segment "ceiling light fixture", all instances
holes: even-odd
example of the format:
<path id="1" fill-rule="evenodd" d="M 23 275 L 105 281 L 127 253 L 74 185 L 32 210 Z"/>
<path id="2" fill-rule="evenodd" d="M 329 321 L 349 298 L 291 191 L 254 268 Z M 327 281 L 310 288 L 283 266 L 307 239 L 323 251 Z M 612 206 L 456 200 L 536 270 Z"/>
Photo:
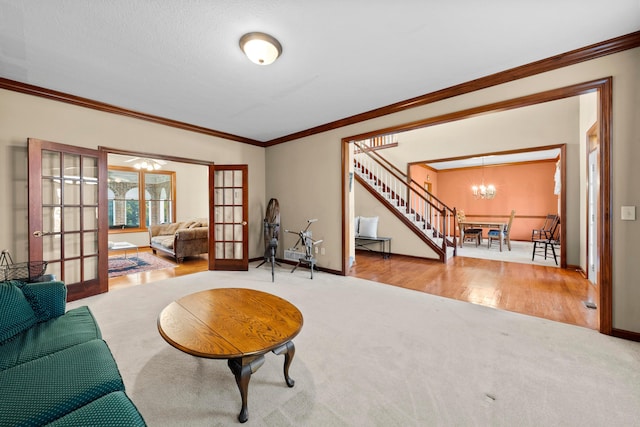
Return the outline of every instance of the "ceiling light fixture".
<path id="1" fill-rule="evenodd" d="M 252 32 L 246 34 L 240 38 L 239 44 L 241 49 L 251 61 L 259 65 L 268 65 L 274 62 L 282 53 L 282 46 L 275 38 L 267 34 L 258 32 Z"/>
<path id="2" fill-rule="evenodd" d="M 151 159 L 142 158 L 137 161 L 133 166 L 136 169 L 143 169 L 149 171 L 157 170 L 161 168 L 162 166 L 160 163 L 155 160 Z"/>
<path id="3" fill-rule="evenodd" d="M 473 196 L 477 199 L 493 199 L 496 195 L 496 187 L 492 184 L 485 186 L 484 181 L 484 157 L 482 157 L 482 183 L 480 186 L 474 185 L 472 187 L 472 192 Z"/>

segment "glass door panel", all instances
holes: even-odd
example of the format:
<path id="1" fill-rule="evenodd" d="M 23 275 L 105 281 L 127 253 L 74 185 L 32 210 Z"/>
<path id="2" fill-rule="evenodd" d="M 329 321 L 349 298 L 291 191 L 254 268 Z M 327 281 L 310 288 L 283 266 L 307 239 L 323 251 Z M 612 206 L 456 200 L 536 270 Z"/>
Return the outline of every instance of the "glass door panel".
<path id="1" fill-rule="evenodd" d="M 42 249 L 43 259 L 46 260 L 61 259 L 61 254 L 60 235 L 54 235 L 48 234 L 45 230 L 45 234 L 42 238 Z"/>
<path id="2" fill-rule="evenodd" d="M 64 218 L 65 230 L 66 232 L 75 231 L 79 231 L 81 228 L 81 222 L 80 207 L 64 207 Z"/>
<path id="3" fill-rule="evenodd" d="M 95 280 L 99 277 L 98 274 L 99 273 L 98 268 L 98 256 L 92 257 L 84 257 L 84 276 L 86 280 Z"/>

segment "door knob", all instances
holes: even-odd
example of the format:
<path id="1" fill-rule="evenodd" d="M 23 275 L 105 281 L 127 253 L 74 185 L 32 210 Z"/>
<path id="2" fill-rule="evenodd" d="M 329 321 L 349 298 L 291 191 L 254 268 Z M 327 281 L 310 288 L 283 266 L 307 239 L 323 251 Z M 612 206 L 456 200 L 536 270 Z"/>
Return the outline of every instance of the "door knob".
<path id="1" fill-rule="evenodd" d="M 35 237 L 41 237 L 50 235 L 55 234 L 51 232 L 35 231 L 33 233 L 34 238 Z"/>

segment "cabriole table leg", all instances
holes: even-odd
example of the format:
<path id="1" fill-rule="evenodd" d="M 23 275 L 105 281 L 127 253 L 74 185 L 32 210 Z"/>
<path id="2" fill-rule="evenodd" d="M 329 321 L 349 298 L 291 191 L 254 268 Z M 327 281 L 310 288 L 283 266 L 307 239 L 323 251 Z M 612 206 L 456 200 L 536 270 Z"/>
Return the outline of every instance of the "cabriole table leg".
<path id="1" fill-rule="evenodd" d="M 248 408 L 247 403 L 248 387 L 251 374 L 256 372 L 264 363 L 264 355 L 255 357 L 232 359 L 228 359 L 228 366 L 234 375 L 241 395 L 242 405 L 238 418 L 239 422 L 243 423 L 248 420 Z"/>
<path id="2" fill-rule="evenodd" d="M 289 377 L 289 367 L 291 363 L 295 353 L 295 347 L 292 341 L 290 341 L 279 347 L 273 350 L 273 354 L 279 355 L 284 353 L 285 357 L 283 370 L 286 383 L 289 387 L 294 387 L 295 381 Z"/>

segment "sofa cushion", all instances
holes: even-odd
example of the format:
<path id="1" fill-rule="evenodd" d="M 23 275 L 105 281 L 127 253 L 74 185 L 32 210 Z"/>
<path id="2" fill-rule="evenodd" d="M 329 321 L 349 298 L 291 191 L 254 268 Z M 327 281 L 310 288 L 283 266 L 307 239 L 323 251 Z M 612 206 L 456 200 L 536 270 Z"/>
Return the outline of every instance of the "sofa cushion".
<path id="1" fill-rule="evenodd" d="M 97 323 L 88 307 L 82 306 L 68 311 L 64 315 L 42 323 L 37 324 L 0 346 L 0 371 L 10 368 L 19 364 L 24 363 L 87 341 L 101 338 L 101 333 Z"/>
<path id="2" fill-rule="evenodd" d="M 0 344 L 4 343 L 29 328 L 36 324 L 38 320 L 35 313 L 21 289 L 12 282 L 0 282 Z"/>
<path id="3" fill-rule="evenodd" d="M 79 426 L 106 427 L 125 427 L 146 426 L 145 422 L 135 406 L 123 391 L 119 391 L 110 393 L 97 399 L 82 407 L 46 425 L 53 427 L 75 427 Z"/>
<path id="4" fill-rule="evenodd" d="M 183 222 L 175 222 L 177 223 L 172 223 L 164 225 L 163 229 L 160 234 L 165 235 L 174 235 L 177 230 L 181 228 L 183 228 Z"/>
<path id="5" fill-rule="evenodd" d="M 151 238 L 151 242 L 153 246 L 158 246 L 163 247 L 169 249 L 173 249 L 174 245 L 174 235 L 169 236 L 163 235 L 158 235 L 160 236 L 155 236 Z"/>
<path id="6" fill-rule="evenodd" d="M 116 364 L 105 342 L 101 340 L 92 340 L 14 367 L 0 372 L 0 399 L 3 409 L 0 413 L 0 425 L 43 425 L 53 421 L 97 399 L 114 391 L 124 391 L 124 385 Z"/>

